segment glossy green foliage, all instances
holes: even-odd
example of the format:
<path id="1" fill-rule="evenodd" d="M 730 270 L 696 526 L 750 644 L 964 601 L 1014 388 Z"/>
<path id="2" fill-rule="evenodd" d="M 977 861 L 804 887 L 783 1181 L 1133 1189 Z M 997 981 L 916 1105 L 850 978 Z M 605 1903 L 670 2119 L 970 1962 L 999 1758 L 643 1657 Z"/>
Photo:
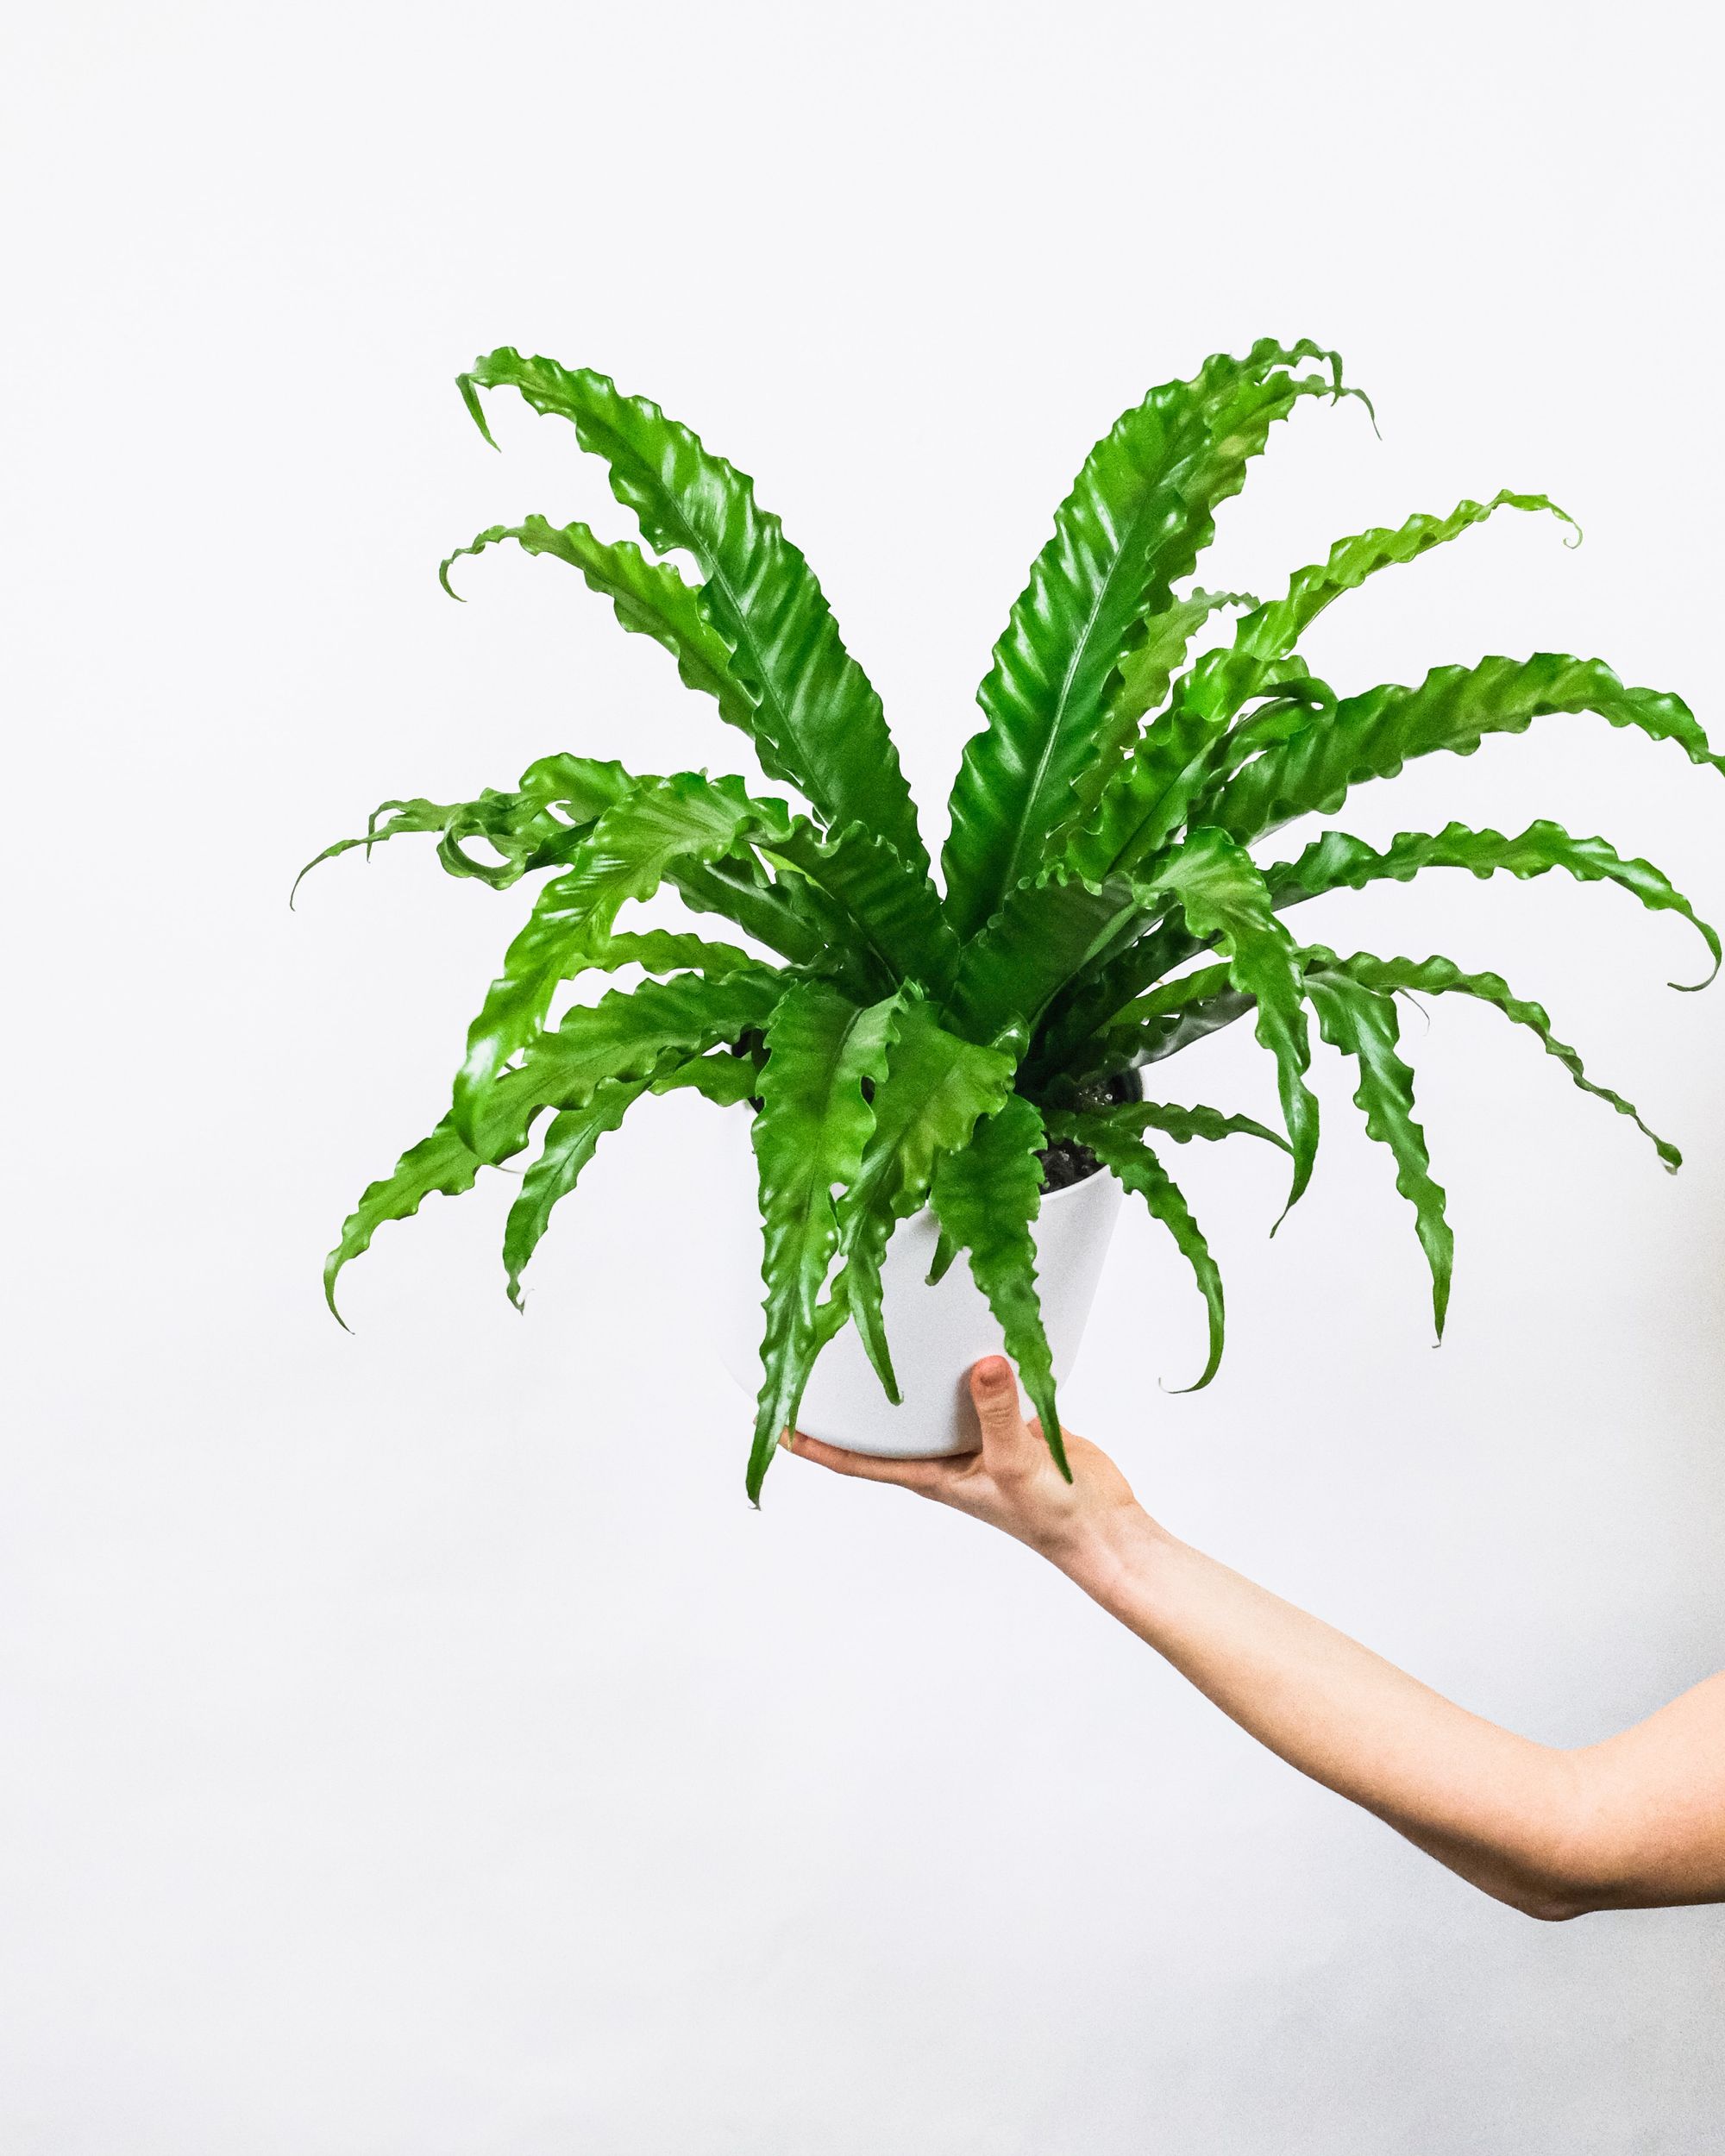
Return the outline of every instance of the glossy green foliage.
<path id="1" fill-rule="evenodd" d="M 1559 868 L 1580 881 L 1609 881 L 1634 895 L 1650 911 L 1673 911 L 1695 926 L 1713 961 L 1704 981 L 1672 987 L 1704 987 L 1716 975 L 1721 962 L 1720 938 L 1658 868 L 1640 858 L 1624 860 L 1603 837 L 1576 838 L 1551 821 L 1540 820 L 1513 838 L 1452 823 L 1436 834 L 1401 833 L 1381 853 L 1343 831 L 1329 830 L 1318 837 L 1293 862 L 1273 865 L 1264 872 L 1276 905 L 1281 908 L 1336 888 L 1359 888 L 1381 878 L 1406 881 L 1429 867 L 1460 868 L 1484 880 L 1500 871 L 1525 880 Z"/>
<path id="2" fill-rule="evenodd" d="M 888 1396 L 897 1405 L 900 1395 L 881 1315 L 881 1269 L 893 1228 L 926 1203 L 937 1162 L 966 1145 L 978 1120 L 1000 1110 L 1012 1090 L 1014 1059 L 1002 1049 L 976 1044 L 941 1025 L 925 1000 L 910 1001 L 900 1015 L 883 1082 L 874 1090 L 874 1124 L 858 1171 L 839 1201 L 838 1218 L 843 1262 L 835 1294 L 853 1319 Z"/>
<path id="3" fill-rule="evenodd" d="M 934 1211 L 954 1250 L 967 1253 L 975 1282 L 987 1300 L 1041 1423 L 1043 1436 L 1062 1472 L 1070 1478 L 1062 1439 L 1051 1355 L 1036 1292 L 1035 1249 L 1031 1230 L 1039 1211 L 1042 1174 L 1037 1156 L 1045 1142 L 1042 1116 L 1025 1096 L 1013 1093 L 997 1111 L 978 1121 L 967 1144 L 940 1156 L 931 1188 Z"/>
<path id="4" fill-rule="evenodd" d="M 1208 1352 L 1204 1369 L 1188 1390 L 1201 1390 L 1211 1382 L 1220 1366 L 1225 1338 L 1225 1298 L 1220 1272 L 1183 1195 L 1143 1134 L 1150 1128 L 1166 1129 L 1165 1113 L 1149 1115 L 1130 1106 L 1110 1112 L 1051 1118 L 1050 1130 L 1090 1150 L 1126 1190 L 1142 1198 L 1151 1217 L 1164 1225 L 1187 1260 L 1205 1303 L 1208 1319 Z M 1213 1111 L 1175 1114 L 1172 1135 L 1182 1139 L 1199 1135 L 1219 1138 L 1234 1130 L 1248 1130 L 1265 1138 L 1272 1135 L 1245 1118 L 1225 1118 Z"/>
<path id="5" fill-rule="evenodd" d="M 1547 1053 L 1561 1063 L 1577 1087 L 1636 1123 L 1668 1171 L 1674 1173 L 1683 1164 L 1680 1151 L 1647 1125 L 1634 1105 L 1615 1091 L 1588 1079 L 1579 1055 L 1556 1037 L 1542 1006 L 1516 997 L 1500 976 L 1489 972 L 1465 973 L 1447 958 L 1435 956 L 1418 961 L 1399 958 L 1386 960 L 1363 952 L 1344 961 L 1317 946 L 1306 954 L 1310 965 L 1343 973 L 1371 989 L 1407 993 L 1461 993 L 1484 1001 L 1534 1033 Z"/>
<path id="6" fill-rule="evenodd" d="M 1174 605 L 1173 582 L 1190 573 L 1214 530 L 1214 509 L 1242 486 L 1247 462 L 1302 395 L 1341 393 L 1340 361 L 1308 342 L 1285 349 L 1265 340 L 1243 361 L 1213 357 L 1195 379 L 1155 388 L 1093 448 L 1018 601 L 977 695 L 988 724 L 967 748 L 950 802 L 952 830 L 944 856 L 949 910 L 961 936 L 980 929 L 1015 885 L 1040 868 L 1051 837 L 1070 818 L 1078 779 L 1124 743 L 1138 723 L 1132 694 L 1110 700 L 1130 650 L 1145 640 L 1147 625 Z M 1328 372 L 1298 375 L 1291 370 L 1310 359 L 1330 362 Z"/>
<path id="7" fill-rule="evenodd" d="M 1448 1304 L 1453 1258 L 1453 1238 L 1445 1215 L 1445 1192 L 1433 1181 L 1423 1131 L 1414 1119 L 1413 1073 L 1396 1052 L 1400 1027 L 1393 997 L 1342 970 L 1311 966 L 1305 973 L 1305 988 L 1317 1013 L 1324 1040 L 1357 1062 L 1359 1082 L 1354 1099 L 1364 1115 L 1368 1136 L 1389 1148 L 1395 1159 L 1396 1188 L 1414 1208 L 1417 1232 L 1432 1273 L 1434 1325 L 1441 1338 Z"/>
<path id="8" fill-rule="evenodd" d="M 1547 511 L 1573 527 L 1573 520 L 1542 494 L 1518 494 L 1504 489 L 1486 504 L 1465 499 L 1445 517 L 1415 515 L 1396 529 L 1377 528 L 1335 543 L 1324 563 L 1296 571 L 1283 598 L 1256 610 L 1239 624 L 1233 649 L 1261 660 L 1274 661 L 1290 655 L 1302 633 L 1323 610 L 1345 592 L 1357 588 L 1382 567 L 1408 563 L 1507 506 L 1527 512 Z"/>
<path id="9" fill-rule="evenodd" d="M 827 603 L 803 555 L 786 538 L 778 518 L 757 506 L 751 481 L 648 399 L 622 396 L 607 377 L 502 348 L 478 360 L 458 385 L 480 430 L 491 438 L 477 394 L 480 388 L 513 387 L 536 411 L 571 421 L 582 448 L 607 463 L 614 494 L 636 516 L 648 543 L 662 552 L 685 552 L 701 570 L 700 609 L 731 654 L 728 670 L 750 700 L 756 746 L 768 774 L 799 787 L 829 824 L 864 821 L 917 868 L 926 866 L 911 800 L 876 693 L 844 647 Z"/>
<path id="10" fill-rule="evenodd" d="M 630 1106 L 651 1084 L 651 1075 L 601 1081 L 585 1106 L 559 1110 L 549 1124 L 542 1150 L 524 1177 L 521 1190 L 506 1219 L 503 1250 L 510 1299 L 520 1308 L 522 1273 L 549 1225 L 553 1207 L 573 1190 L 579 1177 L 592 1159 L 601 1138 L 618 1126 Z"/>
<path id="11" fill-rule="evenodd" d="M 1297 1200 L 1319 1152 L 1312 1034 L 1347 1062 L 1369 1138 L 1386 1150 L 1429 1266 L 1440 1332 L 1452 1272 L 1452 1236 L 1398 1039 L 1398 996 L 1465 994 L 1531 1031 L 1579 1087 L 1647 1128 L 1498 976 L 1436 958 L 1344 957 L 1291 931 L 1308 902 L 1436 869 L 1607 883 L 1694 928 L 1718 971 L 1721 940 L 1659 868 L 1543 818 L 1514 837 L 1455 823 L 1375 846 L 1338 829 L 1275 856 L 1269 836 L 1420 757 L 1584 711 L 1678 746 L 1695 764 L 1725 768 L 1680 699 L 1627 686 L 1602 661 L 1552 654 L 1437 668 L 1422 683 L 1341 693 L 1312 674 L 1299 641 L 1338 597 L 1509 510 L 1565 516 L 1543 495 L 1506 492 L 1342 540 L 1269 602 L 1189 586 L 1220 506 L 1302 404 L 1358 395 L 1321 347 L 1270 340 L 1153 390 L 1095 445 L 996 645 L 953 789 L 938 891 L 881 707 L 804 557 L 741 473 L 655 405 L 595 373 L 501 348 L 459 379 L 461 396 L 489 440 L 482 392 L 515 392 L 602 461 L 645 547 L 538 514 L 486 530 L 442 567 L 505 543 L 562 563 L 742 732 L 785 799 L 704 770 L 655 775 L 596 757 L 557 753 L 465 802 L 395 799 L 317 859 L 421 833 L 449 873 L 506 890 L 529 874 L 543 878 L 470 1031 L 448 1114 L 361 1198 L 328 1263 L 327 1288 L 382 1227 L 527 1154 L 504 1234 L 508 1293 L 604 1139 L 637 1103 L 681 1090 L 750 1120 L 762 1223 L 763 1375 L 746 1481 L 754 1497 L 824 1344 L 853 1322 L 890 1399 L 899 1395 L 883 1313 L 882 1269 L 897 1224 L 931 1206 L 942 1231 L 932 1278 L 963 1254 L 1063 1468 L 1053 1369 L 1038 1302 L 1036 1219 L 1076 1173 L 1112 1172 L 1169 1232 L 1192 1269 L 1208 1314 L 1208 1384 L 1222 1355 L 1224 1299 L 1217 1263 L 1164 1162 L 1168 1147 L 1249 1135 L 1288 1153 Z M 1141 1071 L 1248 1016 L 1277 1092 L 1285 1137 L 1247 1116 L 1138 1100 Z M 664 892 L 741 939 L 621 918 Z M 640 975 L 595 996 L 587 976 Z"/>
<path id="12" fill-rule="evenodd" d="M 538 1037 L 558 987 L 586 968 L 594 949 L 602 947 L 624 903 L 651 897 L 680 860 L 706 866 L 775 828 L 774 811 L 750 800 L 739 780 L 710 783 L 697 774 L 684 774 L 636 787 L 596 819 L 565 870 L 542 887 L 528 922 L 505 954 L 505 964 L 469 1033 L 467 1053 L 454 1088 L 457 1125 L 468 1137 L 490 1083 L 500 1069 Z"/>
<path id="13" fill-rule="evenodd" d="M 1318 1103 L 1303 1081 L 1310 1060 L 1299 957 L 1292 939 L 1275 914 L 1268 884 L 1245 850 L 1213 829 L 1201 825 L 1176 851 L 1146 893 L 1154 900 L 1165 894 L 1177 902 L 1188 929 L 1202 944 L 1214 943 L 1226 956 L 1231 987 L 1257 1004 L 1257 1038 L 1276 1060 L 1278 1089 L 1294 1162 L 1294 1179 L 1288 1202 L 1291 1206 L 1307 1186 L 1315 1159 L 1318 1140 Z"/>
<path id="14" fill-rule="evenodd" d="M 492 526 L 442 562 L 439 573 L 445 590 L 458 599 L 448 573 L 455 561 L 510 540 L 529 554 L 561 560 L 579 571 L 590 590 L 611 601 L 618 623 L 628 631 L 649 636 L 672 655 L 685 686 L 713 697 L 724 718 L 753 737 L 756 729 L 755 706 L 731 667 L 730 648 L 701 609 L 699 594 L 668 564 L 650 561 L 632 542 L 602 542 L 581 521 L 555 528 L 543 517 L 530 517 L 518 527 Z"/>
<path id="15" fill-rule="evenodd" d="M 766 1328 L 762 1354 L 766 1375 L 758 1406 L 748 1478 L 749 1495 L 756 1499 L 781 1433 L 794 1424 L 814 1357 L 835 1326 L 842 1305 L 819 1302 L 839 1243 L 836 1193 L 848 1189 L 858 1178 L 875 1117 L 870 1094 L 883 1081 L 898 1001 L 896 996 L 861 1010 L 825 983 L 812 980 L 791 983 L 780 998 L 766 1031 L 760 1109 L 752 1124 L 763 1224 Z"/>
<path id="16" fill-rule="evenodd" d="M 1473 667 L 1440 667 L 1414 689 L 1389 684 L 1340 702 L 1326 719 L 1302 728 L 1239 772 L 1209 805 L 1213 822 L 1243 841 L 1260 837 L 1306 812 L 1333 812 L 1354 787 L 1368 780 L 1395 776 L 1411 758 L 1444 750 L 1466 755 L 1490 734 L 1520 733 L 1541 716 L 1591 712 L 1616 726 L 1637 728 L 1653 739 L 1675 741 L 1695 762 L 1725 769 L 1687 705 L 1675 696 L 1626 686 L 1603 662 L 1547 653 L 1523 661 L 1491 657 Z"/>

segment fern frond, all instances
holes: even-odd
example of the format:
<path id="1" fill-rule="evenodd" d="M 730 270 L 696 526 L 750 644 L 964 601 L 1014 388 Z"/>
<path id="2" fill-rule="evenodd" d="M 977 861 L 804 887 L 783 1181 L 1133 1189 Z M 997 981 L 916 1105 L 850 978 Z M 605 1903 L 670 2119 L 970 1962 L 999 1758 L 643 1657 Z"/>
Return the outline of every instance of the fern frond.
<path id="1" fill-rule="evenodd" d="M 856 1181 L 875 1119 L 869 1093 L 886 1076 L 887 1056 L 899 1009 L 896 996 L 861 1011 L 823 984 L 809 981 L 786 989 L 766 1030 L 766 1060 L 759 1077 L 761 1107 L 753 1125 L 764 1235 L 765 1330 L 761 1356 L 764 1372 L 746 1482 L 750 1501 L 756 1501 L 780 1437 L 794 1421 L 819 1349 L 835 1329 L 839 1306 L 821 1307 L 819 1299 L 839 1240 L 835 1194 Z"/>
<path id="2" fill-rule="evenodd" d="M 1068 1138 L 1090 1150 L 1126 1190 L 1142 1198 L 1151 1216 L 1166 1227 L 1189 1265 L 1206 1306 L 1208 1322 L 1208 1350 L 1206 1365 L 1197 1380 L 1182 1390 L 1195 1391 L 1208 1387 L 1219 1369 L 1225 1342 L 1225 1302 L 1222 1281 L 1206 1240 L 1182 1194 L 1151 1147 L 1141 1138 L 1142 1125 L 1131 1107 L 1107 1113 L 1055 1117 L 1050 1120 L 1050 1133 Z M 1251 1125 L 1258 1136 L 1272 1136 Z"/>
<path id="3" fill-rule="evenodd" d="M 1016 1094 L 978 1123 L 967 1146 L 942 1156 L 935 1170 L 931 1198 L 937 1218 L 955 1246 L 967 1253 L 975 1282 L 986 1299 L 1039 1418 L 1043 1437 L 1063 1477 L 1071 1482 L 1058 1415 L 1051 1360 L 1037 1293 L 1034 1244 L 1030 1230 L 1039 1212 L 1041 1170 L 1038 1155 L 1046 1141 L 1041 1117 L 1027 1100 Z"/>

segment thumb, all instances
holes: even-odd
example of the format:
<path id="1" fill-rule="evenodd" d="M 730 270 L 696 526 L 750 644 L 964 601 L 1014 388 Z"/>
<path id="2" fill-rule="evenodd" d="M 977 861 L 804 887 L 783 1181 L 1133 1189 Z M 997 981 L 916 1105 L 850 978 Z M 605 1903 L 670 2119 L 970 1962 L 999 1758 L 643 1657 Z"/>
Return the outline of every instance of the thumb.
<path id="1" fill-rule="evenodd" d="M 1001 1356 L 985 1357 L 972 1367 L 969 1378 L 970 1392 L 981 1426 L 984 1456 L 994 1463 L 1019 1451 L 1033 1445 L 1034 1441 L 1020 1411 L 1018 1384 L 1010 1363 Z"/>

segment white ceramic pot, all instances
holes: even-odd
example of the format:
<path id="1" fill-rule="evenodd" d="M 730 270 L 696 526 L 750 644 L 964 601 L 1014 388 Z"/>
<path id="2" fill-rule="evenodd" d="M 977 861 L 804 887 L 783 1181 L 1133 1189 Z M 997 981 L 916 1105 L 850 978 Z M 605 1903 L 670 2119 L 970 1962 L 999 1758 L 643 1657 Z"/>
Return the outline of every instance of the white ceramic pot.
<path id="1" fill-rule="evenodd" d="M 925 1209 L 899 1225 L 888 1247 L 882 1274 L 884 1319 L 903 1404 L 888 1401 L 853 1326 L 848 1325 L 822 1351 L 806 1389 L 798 1422 L 806 1433 L 857 1452 L 892 1457 L 933 1457 L 974 1450 L 979 1440 L 964 1379 L 980 1357 L 1005 1351 L 1001 1334 L 962 1255 L 933 1288 L 925 1282 L 938 1242 L 938 1223 Z M 1121 1186 L 1106 1170 L 1044 1197 L 1033 1230 L 1039 1297 L 1057 1382 L 1069 1376 L 1082 1341 L 1121 1203 Z M 728 1209 L 737 1233 L 725 1257 L 724 1310 L 717 1343 L 724 1368 L 752 1398 L 762 1380 L 757 1349 L 762 1324 L 759 1232 L 753 1188 Z"/>

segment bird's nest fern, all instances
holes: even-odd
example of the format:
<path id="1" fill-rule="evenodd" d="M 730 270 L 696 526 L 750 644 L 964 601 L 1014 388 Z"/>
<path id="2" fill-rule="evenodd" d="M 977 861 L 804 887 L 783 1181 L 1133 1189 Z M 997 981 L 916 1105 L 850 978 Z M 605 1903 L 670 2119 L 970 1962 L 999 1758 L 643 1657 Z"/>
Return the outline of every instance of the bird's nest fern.
<path id="1" fill-rule="evenodd" d="M 1722 767 L 1678 697 L 1626 686 L 1601 661 L 1552 654 L 1438 668 L 1421 683 L 1339 696 L 1297 655 L 1303 630 L 1335 597 L 1506 509 L 1559 512 L 1543 495 L 1508 493 L 1341 541 L 1268 605 L 1189 586 L 1217 510 L 1296 404 L 1349 395 L 1337 357 L 1309 343 L 1267 342 L 1153 390 L 1092 449 L 995 649 L 955 786 L 938 889 L 877 694 L 846 647 L 812 571 L 743 475 L 647 399 L 623 396 L 605 376 L 500 348 L 459 381 L 486 438 L 481 392 L 506 389 L 573 426 L 656 554 L 685 557 L 699 581 L 636 547 L 536 517 L 480 533 L 465 555 L 506 541 L 571 565 L 630 630 L 653 637 L 800 802 L 756 795 L 737 776 L 635 774 L 617 762 L 558 754 L 532 765 L 515 787 L 455 804 L 395 800 L 322 858 L 411 832 L 434 833 L 446 868 L 503 887 L 536 872 L 545 878 L 472 1027 L 448 1114 L 361 1200 L 327 1265 L 327 1288 L 379 1228 L 536 1145 L 505 1230 L 509 1291 L 602 1138 L 641 1097 L 686 1087 L 751 1112 L 764 1237 L 763 1375 L 747 1476 L 755 1496 L 824 1343 L 853 1321 L 889 1395 L 898 1396 L 881 1318 L 881 1264 L 895 1224 L 929 1204 L 994 1311 L 1057 1458 L 1060 1426 L 1036 1290 L 1031 1227 L 1047 1183 L 1096 1162 L 1142 1197 L 1189 1260 L 1209 1309 L 1208 1382 L 1223 1345 L 1222 1285 L 1206 1242 L 1164 1163 L 1169 1145 L 1245 1133 L 1286 1148 L 1297 1200 L 1318 1150 L 1308 1026 L 1353 1064 L 1367 1132 L 1388 1148 L 1430 1266 L 1440 1331 L 1450 1285 L 1452 1240 L 1398 1045 L 1398 993 L 1457 993 L 1484 1000 L 1532 1031 L 1578 1084 L 1640 1122 L 1629 1103 L 1589 1080 L 1540 1006 L 1447 960 L 1346 956 L 1299 940 L 1289 918 L 1308 898 L 1437 867 L 1606 881 L 1694 924 L 1718 968 L 1720 941 L 1659 869 L 1543 819 L 1512 837 L 1456 824 L 1374 847 L 1328 829 L 1289 859 L 1253 854 L 1279 828 L 1439 749 L 1463 753 L 1546 714 L 1592 712 Z M 1138 1069 L 1248 1014 L 1275 1068 L 1285 1137 L 1245 1117 L 1139 1100 Z M 752 948 L 665 930 L 618 931 L 622 907 L 665 887 L 742 932 Z M 549 1018 L 564 983 L 627 965 L 649 977 Z M 1231 640 L 1189 657 L 1219 608 L 1239 611 Z"/>

